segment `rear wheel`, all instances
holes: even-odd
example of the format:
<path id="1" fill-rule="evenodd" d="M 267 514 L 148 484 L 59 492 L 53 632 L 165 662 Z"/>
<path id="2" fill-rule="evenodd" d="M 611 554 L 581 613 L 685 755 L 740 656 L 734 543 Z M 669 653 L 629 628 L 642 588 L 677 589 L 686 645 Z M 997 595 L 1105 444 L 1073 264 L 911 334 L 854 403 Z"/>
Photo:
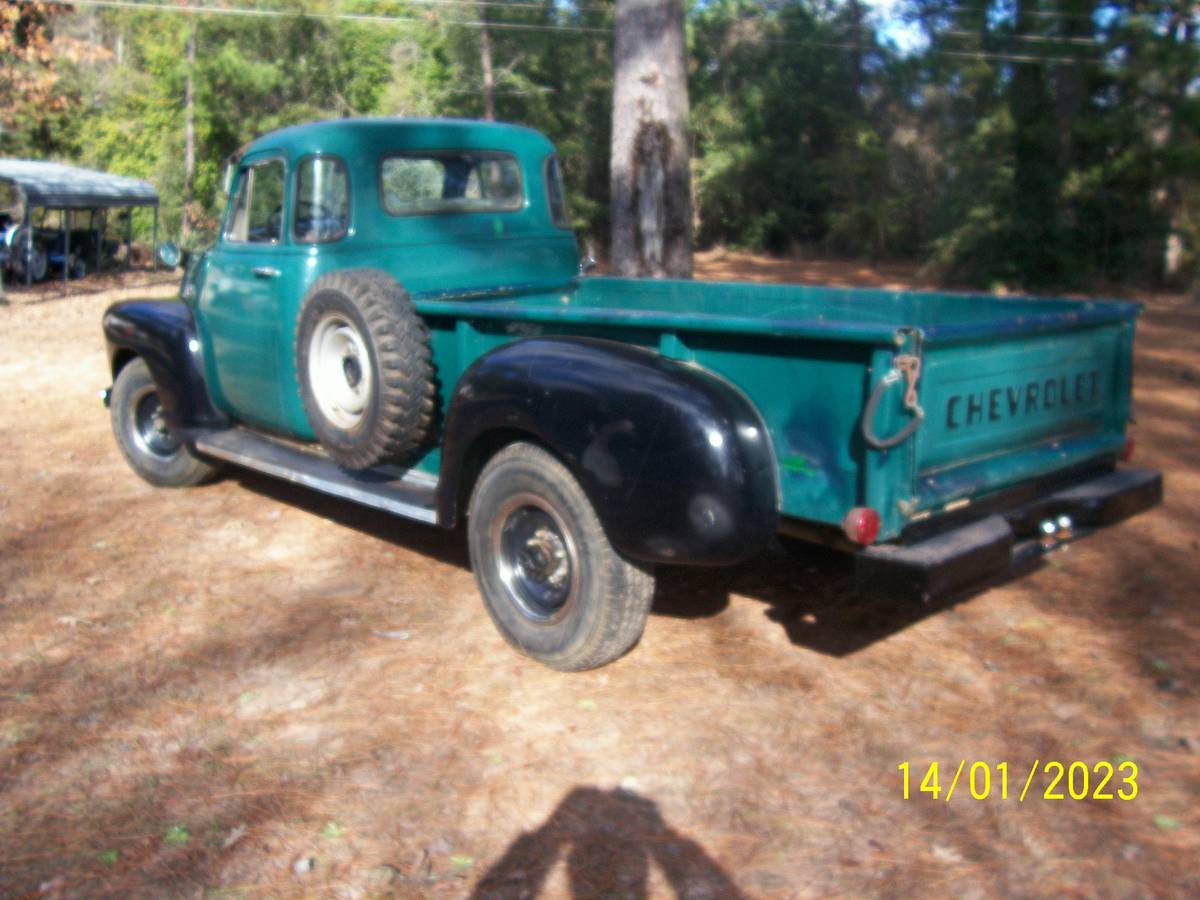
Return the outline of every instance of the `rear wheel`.
<path id="1" fill-rule="evenodd" d="M 569 471 L 549 453 L 532 444 L 516 443 L 502 450 L 483 468 L 471 498 L 468 514 L 468 539 L 472 565 L 488 611 L 504 638 L 521 652 L 559 671 L 577 671 L 599 667 L 620 657 L 635 645 L 644 629 L 654 591 L 654 577 L 647 569 L 623 558 L 612 548 L 588 499 Z"/>
<path id="2" fill-rule="evenodd" d="M 168 487 L 184 487 L 197 485 L 211 479 L 219 471 L 218 467 L 195 456 L 166 422 L 155 383 L 145 362 L 139 358 L 128 363 L 117 375 L 110 398 L 110 410 L 113 430 L 119 447 L 130 465 L 138 475 L 151 484 Z"/>

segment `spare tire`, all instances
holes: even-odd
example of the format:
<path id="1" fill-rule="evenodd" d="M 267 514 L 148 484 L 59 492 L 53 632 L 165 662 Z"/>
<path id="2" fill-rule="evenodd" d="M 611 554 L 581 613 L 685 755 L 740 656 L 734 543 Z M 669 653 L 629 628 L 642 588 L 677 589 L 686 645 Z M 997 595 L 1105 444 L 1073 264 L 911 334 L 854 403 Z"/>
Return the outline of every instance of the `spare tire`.
<path id="1" fill-rule="evenodd" d="M 429 332 L 405 290 L 385 272 L 371 269 L 354 269 L 327 274 L 316 281 L 303 300 L 296 329 L 295 355 L 297 375 L 306 415 L 320 443 L 334 460 L 348 469 L 365 469 L 387 460 L 404 459 L 423 444 L 430 431 L 434 407 L 434 385 Z"/>

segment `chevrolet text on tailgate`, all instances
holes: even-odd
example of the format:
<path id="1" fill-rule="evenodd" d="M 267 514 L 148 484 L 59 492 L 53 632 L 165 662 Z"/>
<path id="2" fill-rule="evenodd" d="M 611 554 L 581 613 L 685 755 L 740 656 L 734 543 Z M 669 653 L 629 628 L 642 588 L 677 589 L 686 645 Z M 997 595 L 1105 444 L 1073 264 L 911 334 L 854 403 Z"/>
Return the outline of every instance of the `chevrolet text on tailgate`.
<path id="1" fill-rule="evenodd" d="M 188 262 L 178 301 L 131 301 L 112 306 L 103 317 L 114 383 L 108 394 L 115 437 L 134 471 L 155 485 L 186 486 L 212 478 L 224 462 L 247 467 L 399 515 L 448 528 L 464 523 L 471 561 L 487 610 L 504 637 L 520 651 L 562 671 L 599 667 L 628 651 L 641 636 L 654 591 L 655 565 L 727 565 L 759 553 L 779 533 L 852 551 L 863 582 L 926 598 L 960 591 L 1008 572 L 1048 547 L 1147 508 L 1161 500 L 1161 475 L 1125 467 L 1136 306 L 1120 303 L 804 287 L 582 277 L 553 146 L 541 134 L 518 126 L 464 121 L 391 119 L 327 122 L 277 131 L 250 144 L 232 161 L 229 199 L 216 246 Z"/>

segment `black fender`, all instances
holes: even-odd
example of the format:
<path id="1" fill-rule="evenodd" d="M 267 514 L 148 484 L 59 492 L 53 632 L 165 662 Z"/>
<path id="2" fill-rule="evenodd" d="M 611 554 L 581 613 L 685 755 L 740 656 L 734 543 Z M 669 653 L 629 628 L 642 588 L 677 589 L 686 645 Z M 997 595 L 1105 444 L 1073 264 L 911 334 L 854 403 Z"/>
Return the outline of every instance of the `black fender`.
<path id="1" fill-rule="evenodd" d="M 191 308 L 178 301 L 133 300 L 115 304 L 106 310 L 102 322 L 107 343 L 110 368 L 114 378 L 122 366 L 135 356 L 144 359 L 156 384 L 164 413 L 171 426 L 182 430 L 223 427 L 231 423 L 212 403 L 204 376 L 203 357 Z"/>
<path id="2" fill-rule="evenodd" d="M 439 521 L 452 527 L 463 512 L 476 476 L 490 454 L 509 441 L 531 438 L 555 454 L 577 477 L 614 546 L 626 556 L 651 563 L 728 564 L 754 555 L 768 543 L 778 523 L 778 476 L 769 435 L 756 409 L 740 391 L 711 372 L 632 345 L 590 338 L 527 338 L 501 347 L 476 360 L 457 384 L 446 415 L 439 487 Z"/>

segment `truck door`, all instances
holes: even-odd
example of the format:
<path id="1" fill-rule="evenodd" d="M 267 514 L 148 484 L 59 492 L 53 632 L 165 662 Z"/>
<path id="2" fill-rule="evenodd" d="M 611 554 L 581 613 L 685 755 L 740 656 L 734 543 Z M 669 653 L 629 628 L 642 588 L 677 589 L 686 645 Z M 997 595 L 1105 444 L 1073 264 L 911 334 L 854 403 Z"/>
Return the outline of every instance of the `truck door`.
<path id="1" fill-rule="evenodd" d="M 216 400 L 237 419 L 277 428 L 281 421 L 282 393 L 277 369 L 278 343 L 281 339 L 280 300 L 286 237 L 286 166 L 283 158 L 268 152 L 245 157 L 239 167 L 223 229 L 217 245 L 210 254 L 210 269 L 199 301 L 201 329 L 209 349 L 209 374 Z"/>

